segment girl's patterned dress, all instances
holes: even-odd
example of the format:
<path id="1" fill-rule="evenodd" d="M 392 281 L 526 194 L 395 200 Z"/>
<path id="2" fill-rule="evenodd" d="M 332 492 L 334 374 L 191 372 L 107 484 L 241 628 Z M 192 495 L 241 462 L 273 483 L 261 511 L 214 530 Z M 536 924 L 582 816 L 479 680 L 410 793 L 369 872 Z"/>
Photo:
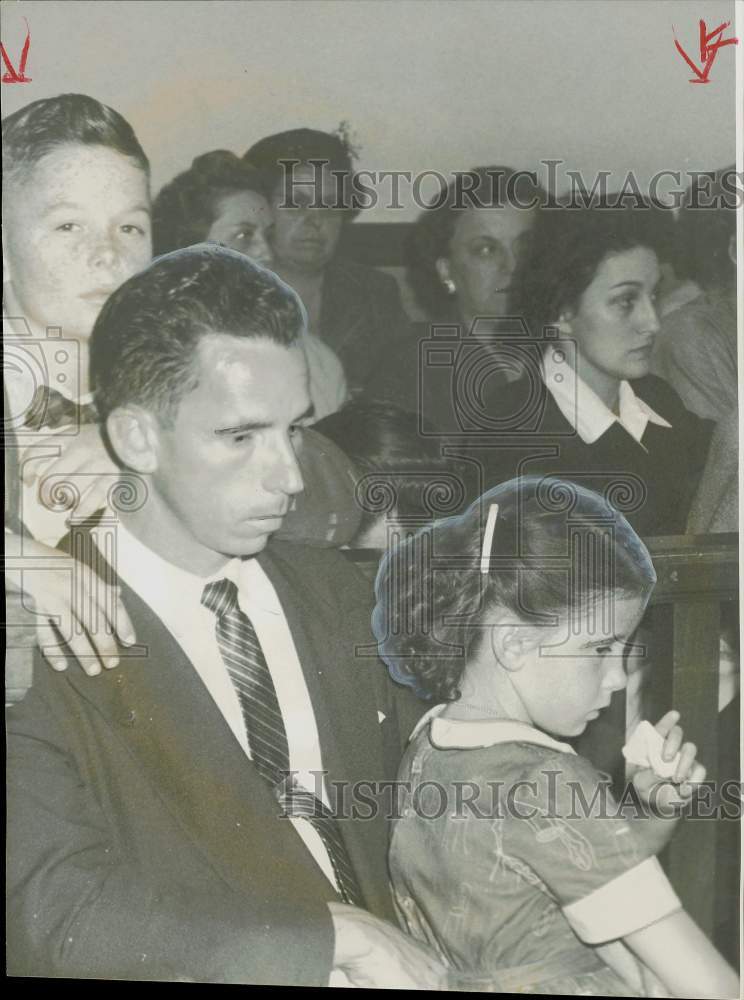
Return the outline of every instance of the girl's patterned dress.
<path id="1" fill-rule="evenodd" d="M 607 996 L 648 995 L 652 979 L 618 939 L 680 908 L 680 903 L 655 858 L 647 853 L 610 793 L 608 782 L 570 747 L 523 723 L 497 719 L 459 721 L 436 717 L 445 706 L 439 706 L 422 719 L 413 734 L 399 774 L 403 790 L 393 828 L 390 861 L 395 901 L 403 925 L 411 935 L 432 945 L 450 968 L 450 988 L 461 990 Z"/>

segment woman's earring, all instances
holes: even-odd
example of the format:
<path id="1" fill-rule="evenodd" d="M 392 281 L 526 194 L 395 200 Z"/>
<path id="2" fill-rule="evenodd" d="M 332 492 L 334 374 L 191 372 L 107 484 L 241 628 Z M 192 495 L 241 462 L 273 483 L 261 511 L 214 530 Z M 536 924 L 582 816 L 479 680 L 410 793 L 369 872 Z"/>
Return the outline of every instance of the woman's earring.
<path id="1" fill-rule="evenodd" d="M 442 281 L 446 290 L 449 295 L 454 295 L 456 292 L 456 286 L 454 282 L 451 278 L 447 278 Z"/>

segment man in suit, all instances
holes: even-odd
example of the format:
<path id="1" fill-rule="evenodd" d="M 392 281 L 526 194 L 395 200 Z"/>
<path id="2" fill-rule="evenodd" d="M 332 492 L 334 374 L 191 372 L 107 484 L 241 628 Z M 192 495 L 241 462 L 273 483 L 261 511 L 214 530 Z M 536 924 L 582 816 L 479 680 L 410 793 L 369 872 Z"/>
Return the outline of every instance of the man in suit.
<path id="1" fill-rule="evenodd" d="M 119 462 L 141 476 L 142 493 L 116 521 L 107 510 L 96 524 L 72 530 L 71 550 L 109 583 L 118 584 L 138 638 L 122 669 L 86 679 L 80 671 L 37 671 L 34 687 L 8 718 L 8 969 L 13 974 L 133 979 L 217 981 L 320 986 L 345 978 L 354 985 L 439 987 L 444 973 L 438 961 L 395 929 L 387 881 L 384 780 L 393 777 L 399 751 L 398 702 L 371 647 L 366 584 L 336 551 L 269 541 L 302 483 L 296 456 L 309 406 L 306 363 L 299 342 L 305 318 L 298 297 L 276 277 L 236 252 L 204 245 L 162 257 L 114 292 L 97 319 L 90 347 L 97 404 Z"/>

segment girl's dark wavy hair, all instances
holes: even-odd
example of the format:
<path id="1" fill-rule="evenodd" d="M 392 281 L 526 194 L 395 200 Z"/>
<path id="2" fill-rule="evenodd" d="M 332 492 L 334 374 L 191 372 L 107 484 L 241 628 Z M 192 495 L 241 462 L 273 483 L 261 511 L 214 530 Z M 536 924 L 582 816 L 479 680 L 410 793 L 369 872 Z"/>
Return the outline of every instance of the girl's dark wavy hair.
<path id="1" fill-rule="evenodd" d="M 429 206 L 422 211 L 412 229 L 407 246 L 407 278 L 421 307 L 434 319 L 446 318 L 453 310 L 453 301 L 444 288 L 436 270 L 436 260 L 448 256 L 450 243 L 458 220 L 471 203 L 468 191 L 472 191 L 474 199 L 485 206 L 499 207 L 515 204 L 519 207 L 535 202 L 536 208 L 547 204 L 548 195 L 538 182 L 536 174 L 519 171 L 507 166 L 496 165 L 479 167 L 457 174 L 432 200 Z"/>
<path id="2" fill-rule="evenodd" d="M 546 326 L 556 323 L 562 311 L 577 308 L 582 295 L 592 282 L 601 264 L 607 257 L 641 247 L 651 249 L 661 261 L 668 256 L 668 233 L 660 223 L 659 208 L 651 203 L 619 207 L 598 200 L 589 207 L 551 209 L 540 213 L 532 230 L 526 234 L 512 279 L 510 293 L 510 312 L 524 318 L 533 336 L 539 337 Z"/>
<path id="3" fill-rule="evenodd" d="M 380 565 L 375 584 L 376 602 L 371 622 L 380 654 L 395 681 L 412 688 L 419 697 L 428 701 L 458 700 L 463 672 L 489 622 L 491 609 L 506 609 L 521 623 L 546 626 L 594 605 L 602 596 L 649 596 L 657 579 L 648 551 L 625 518 L 606 499 L 578 485 L 551 477 L 516 478 L 483 494 L 464 514 L 435 522 L 387 552 Z M 486 572 L 481 571 L 484 529 L 491 504 L 500 505 Z"/>
<path id="4" fill-rule="evenodd" d="M 204 241 L 211 226 L 218 214 L 218 202 L 226 196 L 241 191 L 255 191 L 268 199 L 269 181 L 266 173 L 250 166 L 231 152 L 224 150 L 215 150 L 196 157 L 188 170 L 178 175 L 161 189 L 153 204 L 152 230 L 154 255 L 158 256 Z"/>

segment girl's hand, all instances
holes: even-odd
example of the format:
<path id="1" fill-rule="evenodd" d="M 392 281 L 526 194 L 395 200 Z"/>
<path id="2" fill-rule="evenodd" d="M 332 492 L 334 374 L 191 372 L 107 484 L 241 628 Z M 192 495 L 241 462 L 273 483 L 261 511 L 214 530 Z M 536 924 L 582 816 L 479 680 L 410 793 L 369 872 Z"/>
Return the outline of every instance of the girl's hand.
<path id="1" fill-rule="evenodd" d="M 667 817 L 686 803 L 694 793 L 694 786 L 704 781 L 706 774 L 706 768 L 696 760 L 697 749 L 693 743 L 683 743 L 683 730 L 677 723 L 680 717 L 679 712 L 673 710 L 665 714 L 654 727 L 663 739 L 661 755 L 663 760 L 672 761 L 679 751 L 680 756 L 673 776 L 668 778 L 658 775 L 652 767 L 638 767 L 630 772 L 631 780 L 643 803 L 652 806 L 655 812 Z"/>

